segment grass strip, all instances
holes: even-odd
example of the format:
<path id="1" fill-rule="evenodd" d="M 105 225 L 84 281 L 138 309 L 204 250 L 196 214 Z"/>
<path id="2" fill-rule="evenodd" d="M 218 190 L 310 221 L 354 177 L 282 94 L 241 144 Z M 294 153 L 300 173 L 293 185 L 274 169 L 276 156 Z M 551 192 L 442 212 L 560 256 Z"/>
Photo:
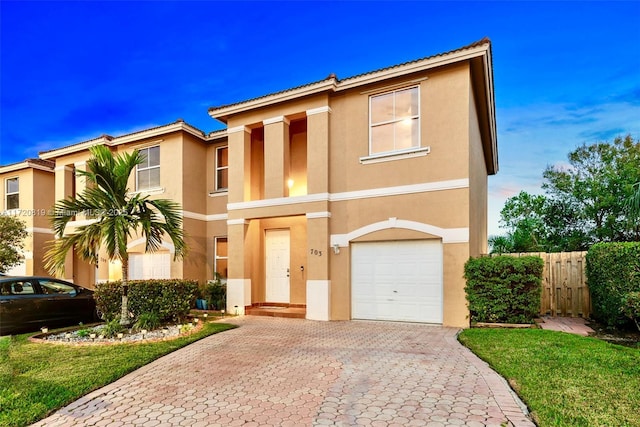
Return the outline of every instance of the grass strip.
<path id="1" fill-rule="evenodd" d="M 87 393 L 113 382 L 130 372 L 158 358 L 207 336 L 233 328 L 233 325 L 217 323 L 206 323 L 201 330 L 190 335 L 166 341 L 94 346 L 78 346 L 55 344 L 32 343 L 28 341 L 29 334 L 4 337 L 0 338 L 0 426 L 15 427 L 24 426 L 40 420 L 52 412 L 76 400 Z"/>
<path id="2" fill-rule="evenodd" d="M 506 378 L 529 408 L 537 424 L 542 427 L 551 426 L 640 426 L 640 350 L 612 344 L 593 338 L 546 330 L 530 329 L 466 329 L 459 336 L 459 340 Z"/>

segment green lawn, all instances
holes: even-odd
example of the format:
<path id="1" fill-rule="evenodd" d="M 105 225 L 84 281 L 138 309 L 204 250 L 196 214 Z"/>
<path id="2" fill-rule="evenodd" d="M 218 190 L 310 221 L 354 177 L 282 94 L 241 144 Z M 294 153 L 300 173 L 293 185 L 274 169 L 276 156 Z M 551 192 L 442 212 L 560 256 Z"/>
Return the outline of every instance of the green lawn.
<path id="1" fill-rule="evenodd" d="M 31 343 L 27 339 L 31 334 L 27 334 L 0 338 L 0 426 L 23 426 L 37 421 L 56 409 L 64 406 L 93 390 L 110 383 L 130 372 L 162 356 L 209 335 L 229 329 L 235 326 L 216 323 L 206 323 L 201 330 L 188 336 L 166 341 L 137 344 L 123 344 L 99 346 L 74 346 L 54 344 Z"/>
<path id="2" fill-rule="evenodd" d="M 640 350 L 611 344 L 594 338 L 582 337 L 565 333 L 534 329 L 469 329 L 462 332 L 459 337 L 460 341 L 507 379 L 528 407 L 539 426 L 640 426 Z"/>

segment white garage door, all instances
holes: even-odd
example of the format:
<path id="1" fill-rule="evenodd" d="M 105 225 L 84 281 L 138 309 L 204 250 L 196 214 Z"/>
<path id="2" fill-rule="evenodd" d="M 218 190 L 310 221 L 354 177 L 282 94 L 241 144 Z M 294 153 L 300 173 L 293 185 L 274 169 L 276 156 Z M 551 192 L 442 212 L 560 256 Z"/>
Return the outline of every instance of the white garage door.
<path id="1" fill-rule="evenodd" d="M 442 246 L 439 240 L 416 240 L 414 241 L 401 241 L 354 243 L 352 247 L 351 272 L 352 294 L 352 318 L 357 319 L 403 321 L 433 323 L 442 323 Z"/>
<path id="2" fill-rule="evenodd" d="M 129 254 L 129 279 L 132 280 L 157 279 L 170 279 L 170 253 L 148 253 L 146 254 Z"/>

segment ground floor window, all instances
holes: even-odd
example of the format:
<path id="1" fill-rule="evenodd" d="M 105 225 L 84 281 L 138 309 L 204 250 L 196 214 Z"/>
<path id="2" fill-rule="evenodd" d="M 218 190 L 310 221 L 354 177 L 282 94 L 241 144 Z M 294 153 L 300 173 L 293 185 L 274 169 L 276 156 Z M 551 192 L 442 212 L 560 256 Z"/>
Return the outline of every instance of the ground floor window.
<path id="1" fill-rule="evenodd" d="M 228 276 L 227 268 L 228 258 L 228 240 L 226 236 L 224 237 L 215 237 L 214 250 L 214 273 L 219 274 L 221 279 L 225 282 Z"/>

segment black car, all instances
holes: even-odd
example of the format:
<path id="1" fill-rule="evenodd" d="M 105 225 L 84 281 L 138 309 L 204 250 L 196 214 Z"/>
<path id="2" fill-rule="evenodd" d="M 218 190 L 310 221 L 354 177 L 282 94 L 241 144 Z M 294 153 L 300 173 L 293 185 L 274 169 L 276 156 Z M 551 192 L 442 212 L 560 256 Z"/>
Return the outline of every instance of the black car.
<path id="1" fill-rule="evenodd" d="M 42 327 L 50 328 L 75 325 L 81 322 L 89 322 L 97 320 L 96 309 L 93 291 L 66 281 L 48 277 L 14 276 L 0 276 L 0 335 L 22 332 L 38 331 Z"/>

